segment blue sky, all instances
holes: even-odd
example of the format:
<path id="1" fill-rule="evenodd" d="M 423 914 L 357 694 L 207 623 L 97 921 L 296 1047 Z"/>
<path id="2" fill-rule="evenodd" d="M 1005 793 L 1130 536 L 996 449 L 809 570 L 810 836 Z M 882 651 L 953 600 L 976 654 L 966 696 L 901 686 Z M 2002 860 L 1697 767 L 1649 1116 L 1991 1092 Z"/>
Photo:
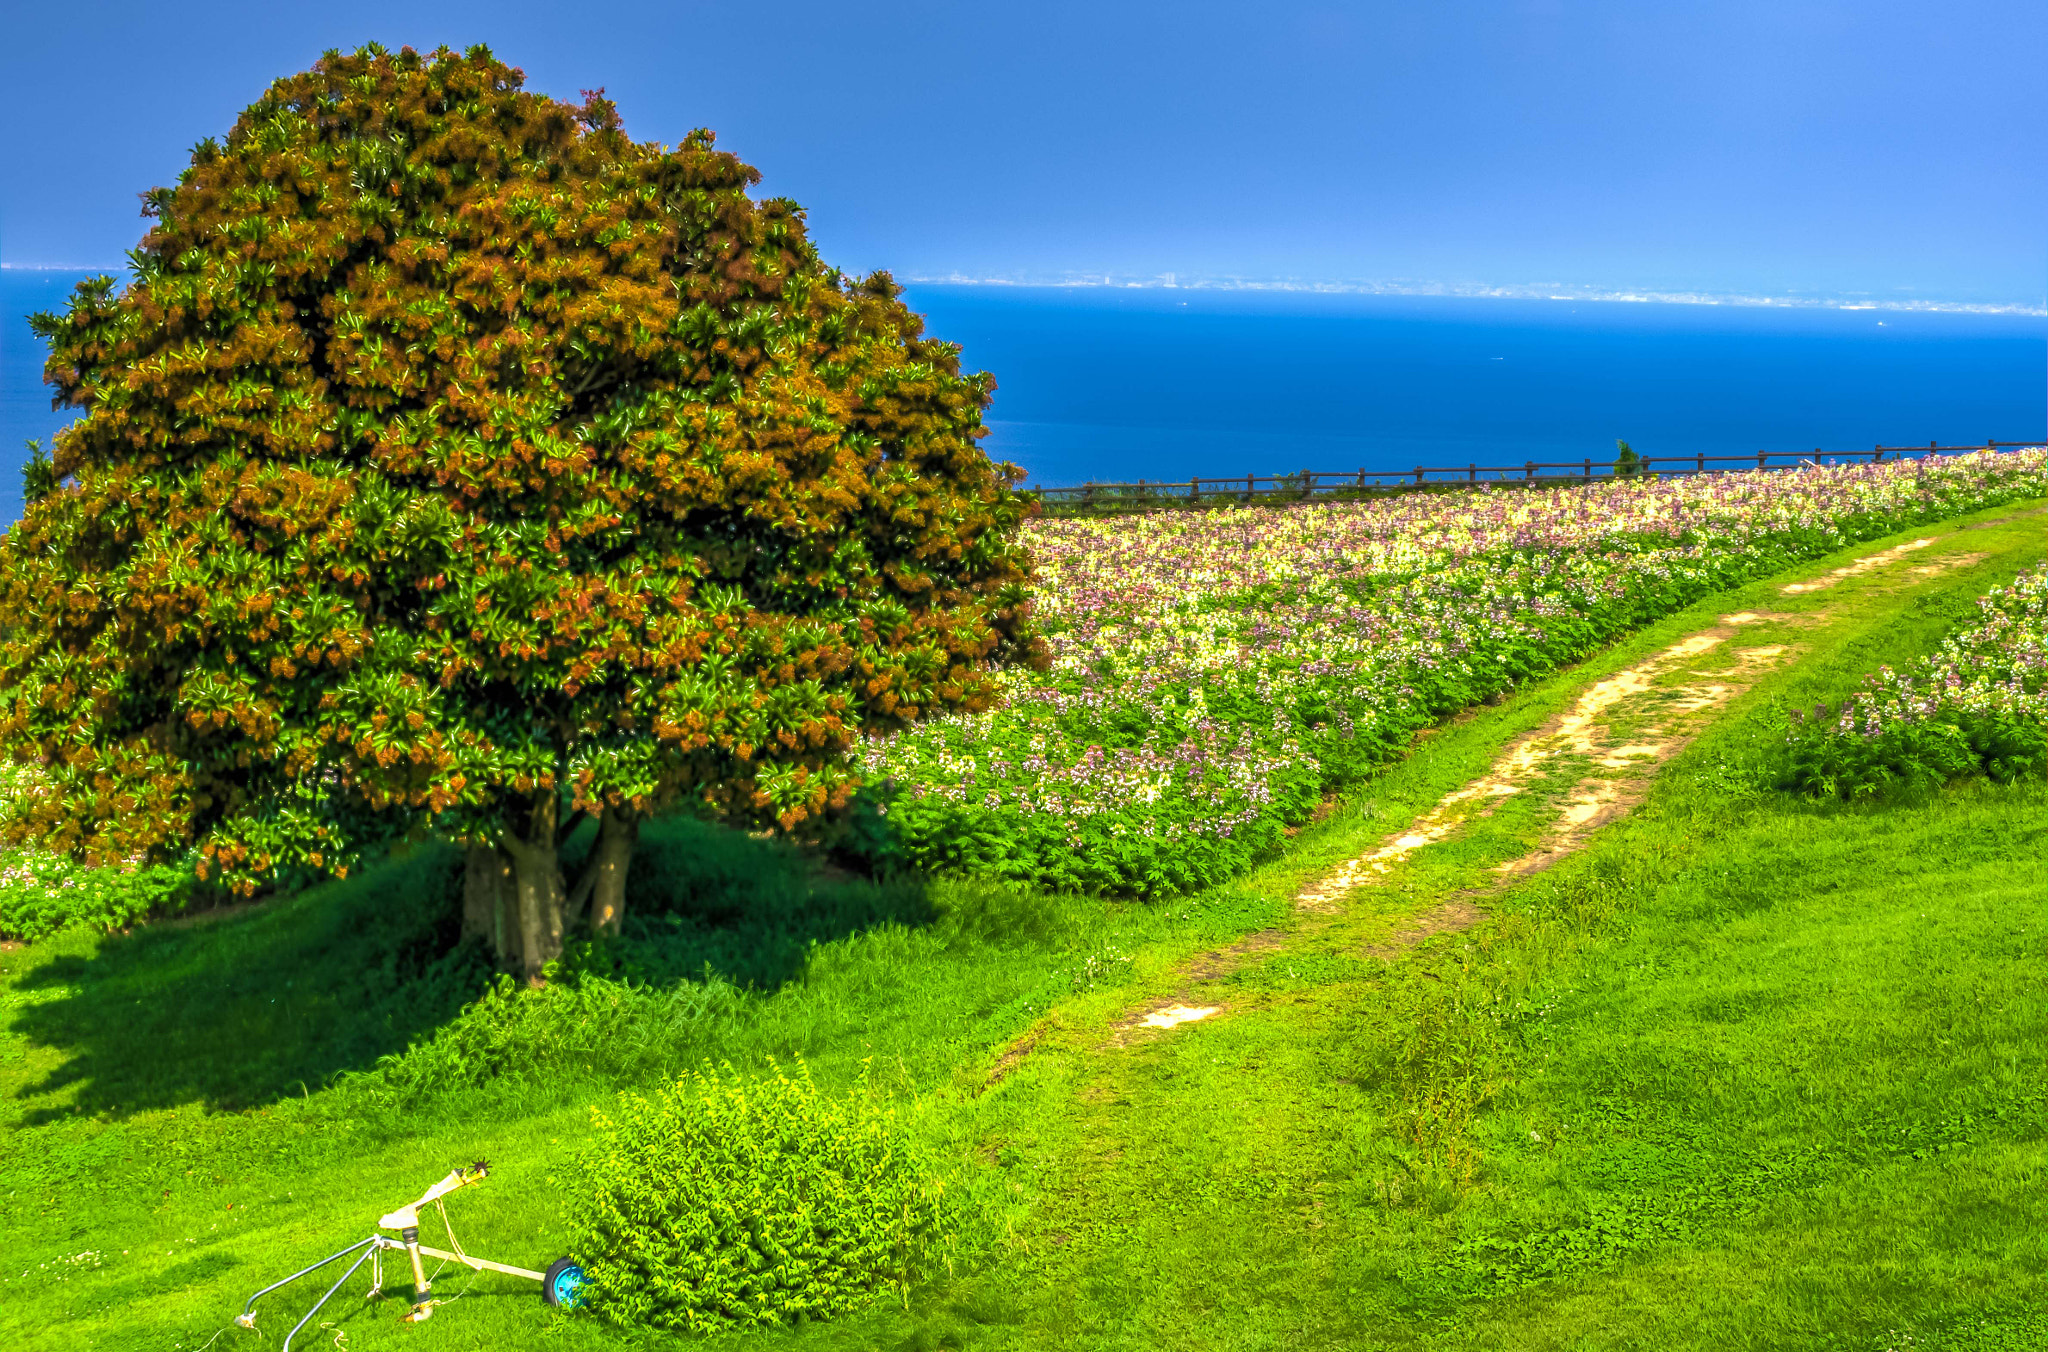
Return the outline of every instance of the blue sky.
<path id="1" fill-rule="evenodd" d="M 10 266 L 116 265 L 141 232 L 135 193 L 173 178 L 192 142 L 222 132 L 272 77 L 309 65 L 326 46 L 488 43 L 537 89 L 573 99 L 580 88 L 605 85 L 637 137 L 671 140 L 702 124 L 765 172 L 763 189 L 804 202 L 827 259 L 854 271 L 886 266 L 903 276 L 1054 281 L 1088 277 L 1676 292 L 2041 305 L 2048 283 L 2048 132 L 2033 64 L 2048 47 L 2048 7 L 2035 0 L 1901 4 L 1884 0 L 1331 4 L 1076 3 L 878 4 L 501 4 L 87 3 L 10 4 L 0 62 L 0 261 Z"/>

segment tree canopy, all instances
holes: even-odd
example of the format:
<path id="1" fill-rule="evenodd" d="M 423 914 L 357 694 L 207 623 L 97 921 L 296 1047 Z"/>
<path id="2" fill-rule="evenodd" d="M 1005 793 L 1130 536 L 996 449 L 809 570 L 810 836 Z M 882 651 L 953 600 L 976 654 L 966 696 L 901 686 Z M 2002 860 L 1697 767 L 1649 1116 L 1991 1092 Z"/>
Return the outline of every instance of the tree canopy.
<path id="1" fill-rule="evenodd" d="M 221 141 L 201 141 L 176 185 L 142 195 L 153 226 L 132 256 L 132 280 L 83 282 L 66 313 L 36 316 L 58 402 L 85 409 L 30 476 L 27 512 L 0 544 L 0 734 L 53 785 L 23 829 L 91 858 L 197 852 L 203 872 L 245 891 L 286 867 L 343 870 L 372 839 L 426 829 L 473 842 L 472 865 L 512 881 L 471 918 L 530 974 L 558 949 L 565 918 L 591 890 L 616 893 L 636 816 L 684 794 L 786 828 L 845 800 L 843 753 L 860 734 L 990 702 L 998 667 L 1034 654 L 1016 473 L 979 449 L 993 379 L 961 372 L 957 347 L 928 339 L 886 273 L 854 281 L 823 265 L 794 202 L 748 196 L 759 175 L 699 130 L 675 146 L 631 141 L 601 90 L 574 106 L 535 93 L 485 48 L 426 55 L 367 46 L 275 83 Z M 603 819 L 592 874 L 565 889 L 556 846 L 579 813 Z"/>

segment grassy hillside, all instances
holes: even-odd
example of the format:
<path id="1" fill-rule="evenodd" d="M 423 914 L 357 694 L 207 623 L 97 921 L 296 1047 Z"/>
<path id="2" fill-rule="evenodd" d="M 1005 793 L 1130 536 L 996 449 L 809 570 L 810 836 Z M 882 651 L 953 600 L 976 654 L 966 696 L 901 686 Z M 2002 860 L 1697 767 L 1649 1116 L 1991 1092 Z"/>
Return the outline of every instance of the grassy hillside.
<path id="1" fill-rule="evenodd" d="M 628 947 L 586 959 L 590 977 L 534 997 L 474 999 L 487 977 L 468 955 L 451 956 L 451 861 L 431 853 L 274 905 L 97 940 L 77 933 L 2 953 L 0 1331 L 35 1347 L 272 1347 L 301 1309 L 266 1308 L 256 1334 L 225 1327 L 251 1290 L 349 1241 L 454 1164 L 488 1156 L 492 1180 L 449 1204 L 467 1249 L 541 1267 L 565 1245 L 563 1176 L 595 1102 L 699 1062 L 805 1058 L 822 1084 L 848 1086 L 866 1065 L 952 1165 L 975 1222 L 953 1276 L 835 1324 L 713 1341 L 747 1348 L 2048 1348 L 2043 1157 L 2048 788 L 1977 785 L 1879 805 L 1819 805 L 1777 794 L 1765 781 L 1787 708 L 1838 698 L 1865 669 L 1927 651 L 1983 590 L 2048 553 L 2040 520 L 2006 510 L 1873 544 L 1679 614 L 1600 657 L 1443 729 L 1241 883 L 1155 906 L 950 882 L 875 884 L 831 874 L 768 844 L 675 822 L 635 862 L 645 919 Z M 1642 806 L 1551 868 L 1502 886 L 1494 869 L 1540 842 L 1564 784 L 1537 784 L 1328 913 L 1295 907 L 1302 889 L 1411 824 L 1587 688 L 1736 610 L 1769 616 L 1743 641 L 1787 649 L 1659 772 Z M 465 1349 L 634 1343 L 586 1317 L 548 1314 L 529 1284 L 449 1271 L 436 1293 L 461 1297 L 419 1329 L 398 1324 L 402 1301 L 335 1303 L 322 1345 Z M 1790 595 L 1783 586 L 1894 544 L 1934 537 L 1906 563 Z M 1223 1010 L 1165 1033 L 1131 1028 L 1133 1012 L 1171 999 Z M 1483 906 L 1479 924 L 1410 942 L 1417 920 Z"/>

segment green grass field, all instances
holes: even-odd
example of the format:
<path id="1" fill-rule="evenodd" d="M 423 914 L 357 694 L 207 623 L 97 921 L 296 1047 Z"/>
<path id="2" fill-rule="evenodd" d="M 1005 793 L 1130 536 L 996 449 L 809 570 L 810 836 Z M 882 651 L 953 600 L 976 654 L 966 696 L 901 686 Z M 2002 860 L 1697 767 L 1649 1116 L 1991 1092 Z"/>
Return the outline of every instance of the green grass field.
<path id="1" fill-rule="evenodd" d="M 1791 596 L 1780 587 L 1898 542 L 1880 541 L 1715 600 L 1436 734 L 1236 886 L 1149 906 L 943 881 L 878 884 L 821 871 L 780 847 L 679 821 L 651 834 L 634 887 L 682 899 L 630 946 L 635 983 L 593 980 L 460 1013 L 485 976 L 452 942 L 450 860 L 432 851 L 285 901 L 103 939 L 75 933 L 2 954 L 0 1333 L 28 1348 L 275 1348 L 303 1304 L 265 1307 L 255 1334 L 228 1326 L 248 1292 L 349 1241 L 455 1164 L 487 1156 L 493 1178 L 449 1205 L 470 1251 L 537 1268 L 564 1251 L 565 1164 L 612 1093 L 704 1062 L 804 1058 L 822 1085 L 849 1086 L 866 1065 L 952 1165 L 970 1222 L 953 1275 L 831 1324 L 704 1340 L 720 1348 L 2048 1349 L 2048 1194 L 2044 1194 L 2048 785 L 1967 785 L 1911 801 L 1823 806 L 1776 793 L 1766 779 L 1786 708 L 1838 697 L 1868 668 L 1925 652 L 1987 587 L 2048 554 L 2041 517 L 1946 525 L 1904 565 Z M 1290 902 L 1302 886 L 1403 828 L 1595 682 L 1743 608 L 1772 615 L 1757 637 L 1792 648 L 1658 773 L 1644 803 L 1552 869 L 1502 887 L 1491 870 L 1541 835 L 1545 793 L 1512 798 L 1462 836 L 1418 851 L 1333 915 L 1303 915 Z M 460 1296 L 421 1327 L 399 1324 L 404 1301 L 343 1294 L 295 1346 L 437 1349 L 617 1346 L 651 1340 L 545 1310 L 530 1283 L 450 1269 L 436 1294 Z M 1414 918 L 1461 898 L 1488 908 L 1480 924 L 1379 956 Z M 1123 1032 L 1134 1007 L 1181 997 L 1225 1012 L 1163 1034 Z"/>

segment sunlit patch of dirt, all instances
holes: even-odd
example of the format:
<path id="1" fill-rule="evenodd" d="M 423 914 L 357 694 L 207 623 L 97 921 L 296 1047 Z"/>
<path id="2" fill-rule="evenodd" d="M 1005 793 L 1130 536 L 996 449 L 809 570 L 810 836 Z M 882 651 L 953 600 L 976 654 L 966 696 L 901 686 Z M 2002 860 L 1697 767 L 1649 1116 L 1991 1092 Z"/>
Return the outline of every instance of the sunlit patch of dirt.
<path id="1" fill-rule="evenodd" d="M 1580 849 L 1595 831 L 1627 814 L 1643 799 L 1652 781 L 1652 771 L 1687 746 L 1706 720 L 1698 716 L 1720 708 L 1748 687 L 1755 674 L 1783 659 L 1789 651 L 1785 645 L 1767 645 L 1738 650 L 1734 671 L 1723 678 L 1678 686 L 1677 697 L 1664 708 L 1691 717 L 1667 730 L 1652 728 L 1639 731 L 1639 741 L 1594 758 L 1595 765 L 1624 773 L 1583 779 L 1568 793 L 1558 817 L 1537 850 L 1497 867 L 1496 872 L 1512 878 L 1540 872 Z"/>
<path id="2" fill-rule="evenodd" d="M 1988 556 L 1982 553 L 1969 553 L 1945 556 L 1936 562 L 1915 567 L 1908 571 L 1917 576 L 1931 577 L 1946 571 L 1967 567 L 1982 561 Z"/>
<path id="3" fill-rule="evenodd" d="M 1334 912 L 1347 894 L 1384 876 L 1415 851 L 1448 839 L 1507 796 L 1523 793 L 1553 772 L 1562 757 L 1582 757 L 1592 767 L 1562 797 L 1556 820 L 1539 849 L 1496 870 L 1509 877 L 1540 871 L 1582 846 L 1594 831 L 1632 810 L 1647 790 L 1651 772 L 1687 745 L 1707 716 L 1747 688 L 1753 672 L 1784 657 L 1784 645 L 1739 648 L 1732 666 L 1710 674 L 1688 671 L 1695 662 L 1738 637 L 1744 628 L 1785 618 L 1775 614 L 1746 611 L 1723 616 L 1717 626 L 1689 635 L 1637 665 L 1587 687 L 1568 710 L 1508 748 L 1486 775 L 1450 794 L 1403 832 L 1303 888 L 1295 897 L 1298 910 Z"/>
<path id="4" fill-rule="evenodd" d="M 1300 912 L 1336 912 L 1347 895 L 1380 879 L 1418 849 L 1448 839 L 1509 797 L 1552 783 L 1566 758 L 1577 758 L 1587 769 L 1559 798 L 1556 817 L 1535 850 L 1494 870 L 1503 881 L 1541 870 L 1583 846 L 1594 831 L 1628 812 L 1645 795 L 1654 770 L 1684 748 L 1717 710 L 1748 688 L 1755 675 L 1794 651 L 1786 645 L 1733 646 L 1747 627 L 1776 622 L 1813 622 L 1816 617 L 1745 611 L 1721 616 L 1719 624 L 1681 639 L 1637 665 L 1590 685 L 1556 718 L 1508 747 L 1484 776 L 1447 795 L 1406 830 L 1302 887 L 1294 902 Z M 1222 978 L 1289 942 L 1289 931 L 1270 928 L 1192 960 L 1182 973 L 1186 984 L 1180 996 L 1154 1000 L 1126 1013 L 1114 1026 L 1111 1044 L 1122 1048 L 1188 1023 L 1226 1013 L 1229 1006 L 1191 1004 L 1192 987 Z M 1364 952 L 1391 961 L 1434 936 L 1466 929 L 1487 918 L 1486 909 L 1469 896 L 1444 901 Z M 1018 1042 L 998 1063 L 997 1075 L 1030 1051 L 1030 1039 Z"/>
<path id="5" fill-rule="evenodd" d="M 1219 1006 L 1192 1007 L 1184 1005 L 1176 1005 L 1169 1008 L 1153 1012 L 1144 1016 L 1138 1026 L 1149 1028 L 1170 1029 L 1184 1023 L 1199 1021 L 1221 1012 Z"/>
<path id="6" fill-rule="evenodd" d="M 1885 566 L 1911 553 L 1937 543 L 1933 537 L 1915 540 L 1865 556 L 1811 581 L 1787 584 L 1780 590 L 1785 594 L 1800 594 L 1828 589 L 1847 579 Z"/>
<path id="7" fill-rule="evenodd" d="M 1114 1026 L 1111 1044 L 1117 1047 L 1128 1047 L 1135 1041 L 1148 1041 L 1185 1023 L 1204 1021 L 1229 1010 L 1228 1004 L 1191 1005 L 1183 998 L 1175 997 L 1150 1001 L 1127 1013 Z"/>

